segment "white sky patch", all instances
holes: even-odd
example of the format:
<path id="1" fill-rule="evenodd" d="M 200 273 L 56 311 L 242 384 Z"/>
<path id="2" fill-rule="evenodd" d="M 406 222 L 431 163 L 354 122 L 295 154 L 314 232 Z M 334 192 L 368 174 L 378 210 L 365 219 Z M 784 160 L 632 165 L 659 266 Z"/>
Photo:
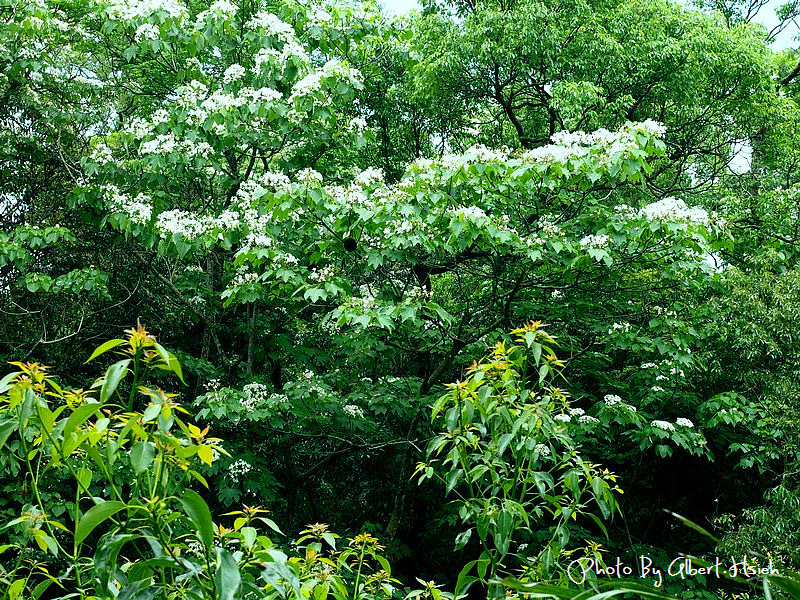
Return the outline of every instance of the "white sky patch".
<path id="1" fill-rule="evenodd" d="M 733 155 L 728 165 L 728 167 L 732 173 L 739 175 L 749 172 L 751 170 L 752 162 L 752 146 L 747 142 L 734 144 L 733 149 Z"/>
<path id="2" fill-rule="evenodd" d="M 384 0 L 378 4 L 380 4 L 386 14 L 395 16 L 404 14 L 409 12 L 412 10 L 418 10 L 421 8 L 417 0 Z"/>

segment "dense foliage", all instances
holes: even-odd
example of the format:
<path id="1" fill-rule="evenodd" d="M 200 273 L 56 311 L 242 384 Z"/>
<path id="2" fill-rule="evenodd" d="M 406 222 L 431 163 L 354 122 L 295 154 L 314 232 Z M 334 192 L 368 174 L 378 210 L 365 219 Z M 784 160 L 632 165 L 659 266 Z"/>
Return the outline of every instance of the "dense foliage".
<path id="1" fill-rule="evenodd" d="M 0 588 L 10 598 L 351 598 L 483 595 L 592 596 L 609 583 L 600 575 L 575 583 L 569 564 L 613 565 L 649 557 L 664 567 L 679 555 L 749 557 L 787 572 L 800 569 L 798 549 L 798 281 L 798 54 L 769 49 L 772 34 L 753 21 L 762 1 L 700 2 L 696 10 L 669 0 L 426 0 L 421 11 L 392 20 L 371 2 L 275 0 L 0 0 L 0 355 L 14 370 L 0 384 Z M 671 578 L 657 590 L 632 577 L 625 589 L 642 597 L 761 597 L 742 578 Z M 784 26 L 798 15 L 796 1 L 779 9 Z M 791 593 L 793 578 L 771 577 L 771 584 Z M 693 530 L 659 508 L 685 516 Z"/>

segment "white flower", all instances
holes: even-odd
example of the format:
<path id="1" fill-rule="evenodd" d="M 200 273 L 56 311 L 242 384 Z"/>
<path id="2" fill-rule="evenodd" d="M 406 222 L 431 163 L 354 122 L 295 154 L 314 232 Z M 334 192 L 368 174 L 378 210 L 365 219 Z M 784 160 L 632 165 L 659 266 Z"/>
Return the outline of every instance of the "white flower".
<path id="1" fill-rule="evenodd" d="M 354 418 L 360 419 L 364 419 L 365 416 L 362 408 L 356 405 L 351 404 L 347 404 L 342 407 L 343 411 L 349 415 Z"/>
<path id="2" fill-rule="evenodd" d="M 147 196 L 141 193 L 134 199 L 121 192 L 115 185 L 107 185 L 103 187 L 104 194 L 108 201 L 110 209 L 115 212 L 120 212 L 126 214 L 132 223 L 142 225 L 146 224 L 150 221 L 152 214 L 152 207 Z"/>
<path id="3" fill-rule="evenodd" d="M 571 419 L 570 415 L 566 414 L 559 414 L 554 417 L 554 420 L 564 422 L 569 422 L 572 420 Z"/>
<path id="4" fill-rule="evenodd" d="M 539 453 L 542 457 L 550 456 L 551 452 L 550 447 L 544 444 L 540 443 L 534 446 L 534 451 Z"/>
<path id="5" fill-rule="evenodd" d="M 686 418 L 681 417 L 676 420 L 677 425 L 689 428 L 693 428 L 694 426 L 693 422 L 690 420 Z"/>
<path id="6" fill-rule="evenodd" d="M 588 235 L 581 239 L 579 242 L 580 247 L 585 250 L 592 249 L 600 249 L 609 246 L 613 241 L 611 237 L 607 235 Z"/>
<path id="7" fill-rule="evenodd" d="M 667 431 L 674 432 L 676 427 L 670 422 L 665 421 L 661 420 L 654 420 L 651 422 L 651 426 L 657 428 Z"/>
<path id="8" fill-rule="evenodd" d="M 207 20 L 210 15 L 216 13 L 229 20 L 235 15 L 238 9 L 237 7 L 226 0 L 217 0 L 206 10 L 197 15 L 194 27 L 197 30 L 201 30 L 205 29 Z"/>
<path id="9" fill-rule="evenodd" d="M 144 23 L 138 27 L 135 33 L 135 41 L 140 42 L 144 40 L 151 40 L 159 38 L 160 34 L 160 30 L 158 26 L 150 23 Z"/>
<path id="10" fill-rule="evenodd" d="M 618 333 L 626 333 L 630 332 L 631 328 L 632 327 L 630 323 L 621 323 L 617 322 L 612 324 L 612 327 L 608 330 L 608 334 L 611 335 Z"/>
<path id="11" fill-rule="evenodd" d="M 571 416 L 581 416 L 585 414 L 584 410 L 580 408 L 569 409 L 571 410 L 569 412 Z"/>
<path id="12" fill-rule="evenodd" d="M 348 128 L 350 131 L 354 131 L 360 134 L 364 132 L 367 127 L 367 123 L 366 120 L 360 117 L 356 117 L 351 119 L 348 125 Z"/>
<path id="13" fill-rule="evenodd" d="M 225 71 L 223 75 L 223 83 L 227 85 L 242 78 L 246 73 L 245 68 L 238 64 L 231 64 Z"/>
<path id="14" fill-rule="evenodd" d="M 215 223 L 213 218 L 207 218 L 199 219 L 192 213 L 176 209 L 160 213 L 156 219 L 156 229 L 160 232 L 162 239 L 176 233 L 180 234 L 186 239 L 190 240 L 206 233 L 215 227 Z"/>
<path id="15" fill-rule="evenodd" d="M 148 17 L 158 12 L 165 12 L 171 17 L 175 19 L 181 18 L 187 14 L 187 8 L 175 0 L 113 0 L 107 4 L 109 12 L 113 15 L 125 20 L 132 20 L 143 17 Z"/>
<path id="16" fill-rule="evenodd" d="M 267 11 L 260 11 L 247 23 L 247 29 L 264 29 L 267 34 L 275 36 L 284 41 L 288 41 L 294 38 L 295 34 L 293 27 L 275 15 Z"/>
<path id="17" fill-rule="evenodd" d="M 644 218 L 649 221 L 666 221 L 691 223 L 704 225 L 708 225 L 710 221 L 708 212 L 701 208 L 689 208 L 684 201 L 679 199 L 668 197 L 648 205 L 639 210 L 639 216 Z"/>
<path id="18" fill-rule="evenodd" d="M 245 398 L 241 399 L 241 404 L 250 412 L 269 397 L 269 391 L 266 385 L 254 382 L 244 386 L 243 391 Z"/>
<path id="19" fill-rule="evenodd" d="M 613 406 L 621 403 L 622 401 L 621 397 L 617 395 L 613 395 L 609 394 L 604 397 L 604 401 L 607 406 Z"/>
<path id="20" fill-rule="evenodd" d="M 239 481 L 240 477 L 252 471 L 252 465 L 248 462 L 242 459 L 238 459 L 229 466 L 229 474 L 232 480 Z"/>
<path id="21" fill-rule="evenodd" d="M 308 277 L 309 281 L 311 281 L 320 284 L 324 283 L 332 278 L 335 274 L 335 270 L 333 266 L 329 265 L 318 270 L 315 266 L 312 270 Z"/>
<path id="22" fill-rule="evenodd" d="M 599 419 L 589 415 L 583 415 L 578 418 L 580 423 L 587 424 L 591 424 L 598 423 Z"/>
<path id="23" fill-rule="evenodd" d="M 297 180 L 302 183 L 309 185 L 316 184 L 320 184 L 322 181 L 322 175 L 318 172 L 310 168 L 306 168 L 299 171 L 296 176 Z"/>
<path id="24" fill-rule="evenodd" d="M 354 181 L 363 187 L 368 187 L 371 185 L 378 183 L 382 183 L 384 179 L 384 174 L 382 169 L 370 168 L 363 171 L 356 176 Z"/>

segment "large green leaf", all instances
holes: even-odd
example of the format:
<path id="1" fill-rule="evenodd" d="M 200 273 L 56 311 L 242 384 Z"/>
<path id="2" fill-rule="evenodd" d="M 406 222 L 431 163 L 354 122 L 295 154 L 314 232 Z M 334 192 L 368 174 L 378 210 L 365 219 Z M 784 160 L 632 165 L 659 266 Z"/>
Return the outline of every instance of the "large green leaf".
<path id="1" fill-rule="evenodd" d="M 132 359 L 123 359 L 109 367 L 103 379 L 100 394 L 100 403 L 106 403 L 116 389 L 120 382 L 128 372 L 128 367 Z"/>
<path id="2" fill-rule="evenodd" d="M 153 443 L 146 441 L 141 441 L 134 444 L 130 452 L 130 461 L 135 473 L 138 474 L 142 473 L 147 470 L 154 460 L 155 454 L 155 447 Z"/>
<path id="3" fill-rule="evenodd" d="M 91 361 L 95 358 L 108 351 L 118 346 L 127 343 L 122 339 L 112 339 L 104 343 L 95 349 L 91 356 L 85 362 L 87 363 Z"/>
<path id="4" fill-rule="evenodd" d="M 99 525 L 118 512 L 126 508 L 126 504 L 118 501 L 107 501 L 90 508 L 78 522 L 75 532 L 75 542 L 80 543 Z"/>
<path id="5" fill-rule="evenodd" d="M 196 526 L 200 540 L 206 548 L 210 548 L 213 542 L 213 523 L 210 511 L 208 506 L 202 497 L 196 492 L 192 490 L 185 490 L 184 494 L 180 501 L 183 506 L 186 513 Z"/>
<path id="6" fill-rule="evenodd" d="M 13 431 L 17 429 L 15 420 L 5 419 L 0 421 L 0 449 L 1 449 Z"/>
<path id="7" fill-rule="evenodd" d="M 216 600 L 234 600 L 241 583 L 241 577 L 237 562 L 227 550 L 223 548 L 218 550 L 218 562 L 215 577 Z"/>

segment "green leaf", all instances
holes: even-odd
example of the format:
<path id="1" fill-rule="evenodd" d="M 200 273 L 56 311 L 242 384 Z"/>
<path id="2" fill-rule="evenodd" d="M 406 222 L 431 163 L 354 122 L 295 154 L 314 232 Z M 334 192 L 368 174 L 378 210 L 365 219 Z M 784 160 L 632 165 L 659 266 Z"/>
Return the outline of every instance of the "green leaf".
<path id="1" fill-rule="evenodd" d="M 7 593 L 10 600 L 17 600 L 20 596 L 25 586 L 25 579 L 16 579 L 7 589 Z"/>
<path id="2" fill-rule="evenodd" d="M 99 412 L 101 408 L 101 404 L 92 403 L 82 405 L 75 409 L 68 419 L 64 427 L 62 436 L 67 439 L 77 427 L 85 422 L 91 415 Z"/>
<path id="3" fill-rule="evenodd" d="M 123 359 L 108 368 L 104 377 L 100 393 L 100 403 L 106 403 L 116 389 L 119 383 L 127 373 L 131 359 Z"/>
<path id="4" fill-rule="evenodd" d="M 0 420 L 0 448 L 1 450 L 9 437 L 17 428 L 16 421 L 9 419 Z"/>
<path id="5" fill-rule="evenodd" d="M 138 580 L 123 587 L 115 600 L 152 600 L 155 596 L 157 589 L 151 585 L 149 580 Z"/>
<path id="6" fill-rule="evenodd" d="M 720 543 L 719 539 L 702 527 L 689 519 L 671 511 L 664 509 L 664 511 L 680 521 L 684 525 L 696 531 L 702 535 L 715 542 Z"/>
<path id="7" fill-rule="evenodd" d="M 118 346 L 126 343 L 126 341 L 121 339 L 113 339 L 104 343 L 95 349 L 91 356 L 86 360 L 84 364 L 85 364 L 91 361 L 102 354 Z"/>
<path id="8" fill-rule="evenodd" d="M 88 487 L 92 480 L 92 474 L 91 470 L 85 467 L 80 467 L 76 473 L 76 478 L 79 485 L 79 489 L 83 491 L 88 491 Z"/>
<path id="9" fill-rule="evenodd" d="M 133 445 L 130 452 L 130 456 L 131 464 L 136 474 L 140 474 L 147 470 L 153 462 L 155 455 L 155 446 L 151 442 L 141 441 Z"/>
<path id="10" fill-rule="evenodd" d="M 218 563 L 214 579 L 216 592 L 216 600 L 234 600 L 237 592 L 241 584 L 241 577 L 238 565 L 236 561 L 230 553 L 226 549 L 222 548 L 218 550 Z"/>
<path id="11" fill-rule="evenodd" d="M 460 478 L 463 473 L 463 469 L 452 469 L 446 476 L 446 494 L 449 494 L 452 489 L 457 485 Z"/>
<path id="12" fill-rule="evenodd" d="M 79 544 L 99 525 L 118 512 L 126 508 L 126 504 L 118 501 L 107 501 L 90 508 L 78 522 L 75 531 L 75 543 Z"/>
<path id="13" fill-rule="evenodd" d="M 7 374 L 0 382 L 0 394 L 4 393 L 11 388 L 11 381 L 21 373 L 17 371 Z"/>
<path id="14" fill-rule="evenodd" d="M 180 501 L 189 517 L 195 524 L 197 528 L 200 540 L 206 548 L 210 548 L 213 542 L 213 523 L 210 511 L 204 499 L 196 492 L 192 490 L 186 490 Z"/>

